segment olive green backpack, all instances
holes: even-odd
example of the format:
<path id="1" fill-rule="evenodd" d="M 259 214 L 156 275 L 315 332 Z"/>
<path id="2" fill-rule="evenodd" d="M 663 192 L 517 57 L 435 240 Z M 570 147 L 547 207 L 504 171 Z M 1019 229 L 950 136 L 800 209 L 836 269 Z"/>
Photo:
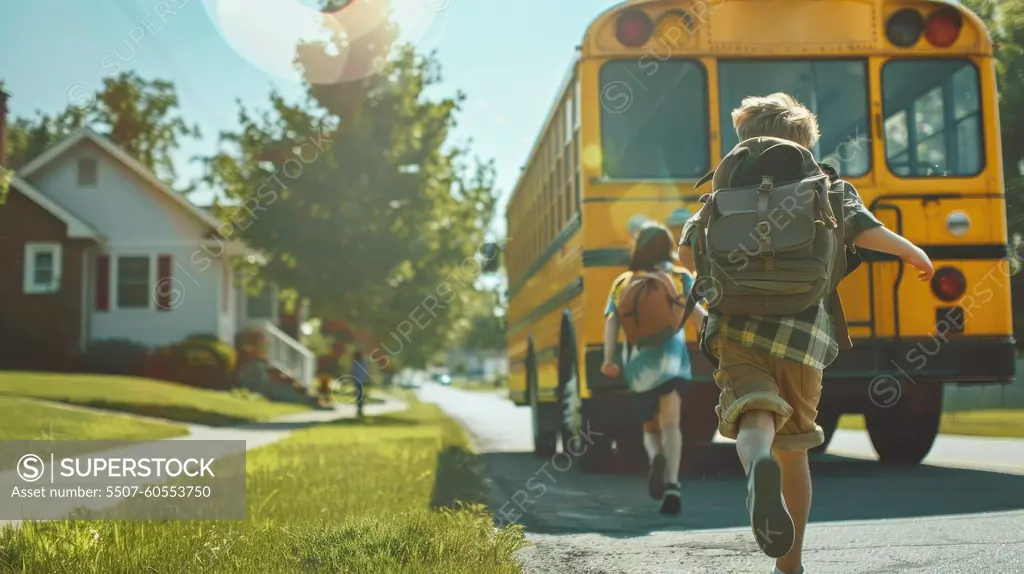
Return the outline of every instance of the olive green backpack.
<path id="1" fill-rule="evenodd" d="M 756 316 L 793 315 L 810 307 L 835 290 L 846 271 L 844 239 L 843 186 L 841 181 L 832 184 L 809 150 L 791 141 L 768 137 L 757 137 L 740 142 L 723 158 L 718 167 L 695 184 L 696 189 L 711 179 L 712 192 L 701 197 L 702 207 L 695 217 L 695 260 L 697 264 L 698 280 L 687 301 L 683 322 L 689 317 L 698 300 L 703 297 L 709 310 L 724 315 Z"/>

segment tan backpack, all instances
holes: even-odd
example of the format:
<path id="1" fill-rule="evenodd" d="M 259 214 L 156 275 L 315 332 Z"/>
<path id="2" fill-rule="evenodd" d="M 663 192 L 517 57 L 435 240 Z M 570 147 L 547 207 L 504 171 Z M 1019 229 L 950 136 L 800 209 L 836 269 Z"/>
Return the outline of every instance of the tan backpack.
<path id="1" fill-rule="evenodd" d="M 680 293 L 672 276 L 666 272 L 654 272 L 652 273 L 634 273 L 622 280 L 628 282 L 624 287 L 618 303 L 619 320 L 628 342 L 637 347 L 655 347 L 660 346 L 673 337 L 681 329 L 686 301 Z"/>

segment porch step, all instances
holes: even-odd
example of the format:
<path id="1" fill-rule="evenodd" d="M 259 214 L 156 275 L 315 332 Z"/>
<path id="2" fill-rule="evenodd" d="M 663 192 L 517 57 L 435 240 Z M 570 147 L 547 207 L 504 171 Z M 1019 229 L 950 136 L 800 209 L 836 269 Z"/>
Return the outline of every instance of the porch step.
<path id="1" fill-rule="evenodd" d="M 268 362 L 258 360 L 239 366 L 237 380 L 238 385 L 251 391 L 262 395 L 271 401 L 304 404 L 316 404 L 316 399 L 310 396 L 303 390 L 297 389 L 295 385 L 297 382 L 282 371 Z"/>

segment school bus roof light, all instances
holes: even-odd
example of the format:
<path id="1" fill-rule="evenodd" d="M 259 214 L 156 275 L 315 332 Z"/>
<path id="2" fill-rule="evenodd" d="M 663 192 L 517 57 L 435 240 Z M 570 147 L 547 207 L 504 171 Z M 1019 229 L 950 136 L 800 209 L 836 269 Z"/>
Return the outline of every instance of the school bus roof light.
<path id="1" fill-rule="evenodd" d="M 893 13 L 886 23 L 886 35 L 889 41 L 894 45 L 901 48 L 909 48 L 918 42 L 925 28 L 925 21 L 920 12 L 911 8 L 904 8 Z"/>
<path id="2" fill-rule="evenodd" d="M 945 48 L 954 44 L 958 38 L 962 28 L 963 21 L 960 12 L 950 7 L 943 7 L 929 15 L 925 24 L 925 36 L 929 43 L 938 48 Z"/>
<path id="3" fill-rule="evenodd" d="M 643 46 L 649 39 L 653 31 L 653 24 L 649 16 L 641 10 L 634 9 L 622 12 L 617 21 L 616 36 L 619 42 L 625 46 L 632 47 L 636 47 Z"/>

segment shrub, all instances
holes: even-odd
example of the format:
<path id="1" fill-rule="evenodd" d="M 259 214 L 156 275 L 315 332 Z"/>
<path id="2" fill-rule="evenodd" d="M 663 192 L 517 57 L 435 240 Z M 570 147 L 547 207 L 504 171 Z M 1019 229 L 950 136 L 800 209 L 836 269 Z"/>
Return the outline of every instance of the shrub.
<path id="1" fill-rule="evenodd" d="M 183 341 L 162 348 L 153 353 L 149 367 L 149 376 L 198 387 L 227 389 L 232 386 L 233 376 L 238 356 L 232 346 L 218 339 L 205 336 L 191 336 Z"/>
<path id="2" fill-rule="evenodd" d="M 235 337 L 235 347 L 239 362 L 248 362 L 254 360 L 266 360 L 267 356 L 267 338 L 265 333 L 261 329 L 250 328 L 238 332 Z"/>
<path id="3" fill-rule="evenodd" d="M 234 347 L 230 344 L 223 341 L 218 338 L 210 339 L 204 338 L 195 338 L 189 337 L 181 345 L 187 349 L 199 350 L 198 349 L 208 350 L 215 354 L 218 358 L 217 363 L 224 365 L 228 372 L 232 372 L 235 368 L 237 361 L 238 355 Z M 209 360 L 198 355 L 198 361 L 202 364 L 209 364 Z"/>
<path id="4" fill-rule="evenodd" d="M 124 375 L 143 375 L 147 373 L 150 353 L 149 347 L 127 339 L 107 339 L 92 342 L 88 347 L 83 357 L 83 369 L 94 373 Z"/>

